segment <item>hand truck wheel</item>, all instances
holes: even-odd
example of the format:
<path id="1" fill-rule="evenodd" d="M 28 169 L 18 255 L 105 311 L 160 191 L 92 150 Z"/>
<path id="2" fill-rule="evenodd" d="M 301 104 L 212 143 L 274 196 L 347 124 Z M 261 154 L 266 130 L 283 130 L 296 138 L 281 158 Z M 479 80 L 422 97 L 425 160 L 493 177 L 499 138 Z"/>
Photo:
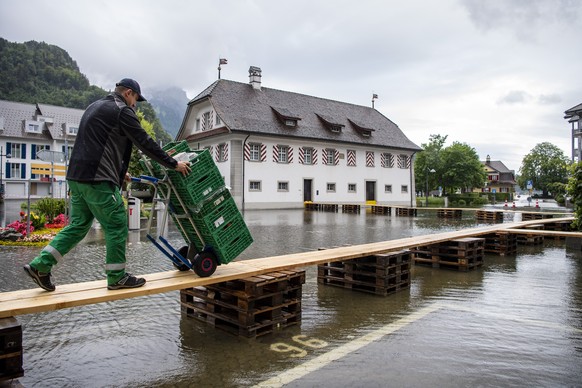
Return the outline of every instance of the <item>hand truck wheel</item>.
<path id="1" fill-rule="evenodd" d="M 187 271 L 191 269 L 184 263 L 177 264 L 173 262 L 174 267 L 178 269 L 180 271 Z M 178 252 L 182 257 L 187 258 L 188 252 L 188 246 L 182 246 L 178 251 Z M 174 260 L 175 259 L 180 262 L 181 261 L 178 257 L 174 256 Z"/>
<path id="2" fill-rule="evenodd" d="M 208 277 L 212 275 L 215 271 L 218 264 L 215 255 L 210 252 L 205 252 L 203 251 L 196 255 L 193 260 L 193 269 L 196 274 L 201 277 Z"/>

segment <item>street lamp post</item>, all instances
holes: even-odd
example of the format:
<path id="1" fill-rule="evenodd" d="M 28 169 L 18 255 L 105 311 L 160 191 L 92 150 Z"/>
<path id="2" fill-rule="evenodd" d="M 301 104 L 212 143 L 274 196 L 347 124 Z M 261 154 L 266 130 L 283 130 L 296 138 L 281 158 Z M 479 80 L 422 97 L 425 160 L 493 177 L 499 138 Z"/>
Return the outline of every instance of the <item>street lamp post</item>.
<path id="1" fill-rule="evenodd" d="M 4 172 L 3 163 L 3 157 L 10 158 L 12 154 L 4 154 L 3 152 L 3 148 L 4 147 L 0 146 L 0 199 L 3 199 L 4 197 L 5 192 L 4 187 L 4 181 L 3 176 Z"/>
<path id="2" fill-rule="evenodd" d="M 430 169 L 430 171 L 428 167 L 426 169 L 426 189 L 425 193 L 426 197 L 426 202 L 425 206 L 428 207 L 429 190 L 428 185 L 428 181 L 429 171 L 430 173 L 434 173 L 437 172 L 433 169 Z"/>

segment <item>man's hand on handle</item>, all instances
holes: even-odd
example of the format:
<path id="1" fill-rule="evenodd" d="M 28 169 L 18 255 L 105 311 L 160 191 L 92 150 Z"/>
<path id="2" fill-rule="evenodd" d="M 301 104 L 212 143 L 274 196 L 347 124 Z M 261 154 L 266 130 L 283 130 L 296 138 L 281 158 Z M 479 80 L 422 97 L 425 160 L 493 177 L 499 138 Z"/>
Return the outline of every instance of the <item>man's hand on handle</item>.
<path id="1" fill-rule="evenodd" d="M 186 161 L 179 161 L 175 169 L 175 171 L 182 173 L 184 177 L 185 176 L 188 175 L 191 170 L 190 167 L 190 162 Z"/>

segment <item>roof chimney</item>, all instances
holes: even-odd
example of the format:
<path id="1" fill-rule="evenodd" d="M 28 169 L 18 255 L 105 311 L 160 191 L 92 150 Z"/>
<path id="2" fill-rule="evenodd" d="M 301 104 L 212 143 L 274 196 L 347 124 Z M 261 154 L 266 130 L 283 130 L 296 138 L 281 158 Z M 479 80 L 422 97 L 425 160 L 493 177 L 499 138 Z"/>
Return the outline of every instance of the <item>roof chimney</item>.
<path id="1" fill-rule="evenodd" d="M 257 90 L 261 90 L 261 72 L 262 72 L 260 68 L 255 66 L 250 66 L 249 71 L 249 79 L 250 83 L 253 87 L 253 89 Z"/>

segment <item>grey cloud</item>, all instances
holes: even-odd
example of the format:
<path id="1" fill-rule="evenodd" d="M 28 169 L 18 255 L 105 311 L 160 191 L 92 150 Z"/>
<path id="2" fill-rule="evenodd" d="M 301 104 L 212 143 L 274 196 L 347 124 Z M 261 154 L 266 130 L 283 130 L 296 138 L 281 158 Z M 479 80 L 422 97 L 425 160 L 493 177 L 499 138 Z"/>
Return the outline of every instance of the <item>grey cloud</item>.
<path id="1" fill-rule="evenodd" d="M 578 24 L 582 13 L 582 2 L 574 0 L 462 0 L 461 4 L 466 8 L 470 19 L 478 29 L 485 31 L 497 29 L 508 29 L 513 31 L 516 36 L 522 40 L 536 40 L 537 30 L 551 24 L 564 22 Z"/>
<path id="2" fill-rule="evenodd" d="M 499 99 L 498 99 L 497 103 L 501 105 L 502 104 L 510 104 L 525 103 L 529 98 L 529 94 L 524 91 L 514 90 L 515 91 L 511 91 L 504 96 Z"/>

